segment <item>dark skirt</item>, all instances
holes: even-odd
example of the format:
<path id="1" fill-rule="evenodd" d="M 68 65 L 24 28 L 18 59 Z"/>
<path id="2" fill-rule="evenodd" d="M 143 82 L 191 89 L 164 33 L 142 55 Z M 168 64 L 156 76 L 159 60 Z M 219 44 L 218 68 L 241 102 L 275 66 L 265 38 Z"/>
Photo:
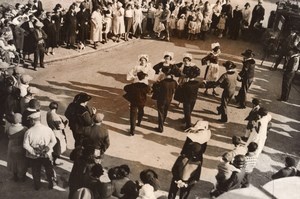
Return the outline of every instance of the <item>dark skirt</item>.
<path id="1" fill-rule="evenodd" d="M 130 33 L 128 32 L 132 31 L 133 25 L 133 17 L 125 17 L 125 29 L 126 33 Z"/>

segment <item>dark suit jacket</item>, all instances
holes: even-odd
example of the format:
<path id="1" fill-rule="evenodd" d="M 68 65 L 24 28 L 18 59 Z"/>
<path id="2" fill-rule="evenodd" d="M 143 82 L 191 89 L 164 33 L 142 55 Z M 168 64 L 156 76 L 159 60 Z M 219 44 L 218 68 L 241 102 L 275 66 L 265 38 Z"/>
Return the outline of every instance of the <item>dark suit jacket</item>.
<path id="1" fill-rule="evenodd" d="M 158 103 L 171 103 L 173 96 L 177 87 L 177 83 L 174 79 L 170 78 L 167 78 L 159 82 L 159 90 L 157 98 Z"/>
<path id="2" fill-rule="evenodd" d="M 95 147 L 95 149 L 99 149 L 101 152 L 102 155 L 107 149 L 110 145 L 110 143 L 108 131 L 104 124 L 99 125 L 95 124 L 94 124 L 91 128 L 89 133 L 86 135 L 88 140 L 88 143 Z"/>
<path id="3" fill-rule="evenodd" d="M 150 91 L 150 87 L 144 83 L 138 82 L 137 83 L 133 83 L 125 86 L 124 89 L 124 91 L 127 93 L 123 96 L 132 104 L 130 105 L 139 106 L 144 106 L 146 102 L 147 98 L 147 95 Z"/>
<path id="4" fill-rule="evenodd" d="M 242 81 L 245 80 L 253 79 L 254 78 L 255 64 L 255 60 L 253 59 L 249 59 L 245 61 L 243 61 L 243 66 L 242 70 L 239 74 L 239 75 L 242 79 Z"/>

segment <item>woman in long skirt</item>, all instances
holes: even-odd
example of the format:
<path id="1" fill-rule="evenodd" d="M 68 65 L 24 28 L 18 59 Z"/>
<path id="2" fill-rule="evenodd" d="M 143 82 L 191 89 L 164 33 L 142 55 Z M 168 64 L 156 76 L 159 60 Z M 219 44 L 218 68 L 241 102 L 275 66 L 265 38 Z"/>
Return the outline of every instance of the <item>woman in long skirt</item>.
<path id="1" fill-rule="evenodd" d="M 92 12 L 91 21 L 91 39 L 94 43 L 94 48 L 97 49 L 97 44 L 98 42 L 102 42 L 102 33 L 103 21 L 103 17 L 101 13 L 100 7 L 97 7 L 93 13 Z"/>
<path id="2" fill-rule="evenodd" d="M 117 37 L 116 41 L 119 42 L 120 40 L 121 35 L 125 33 L 124 15 L 124 9 L 122 7 L 123 4 L 120 2 L 118 2 L 117 5 L 116 9 L 114 9 L 113 14 L 113 32 L 116 37 Z"/>
<path id="3" fill-rule="evenodd" d="M 13 124 L 9 127 L 8 131 L 8 135 L 9 139 L 8 145 L 7 166 L 8 170 L 12 172 L 14 181 L 18 181 L 19 180 L 24 181 L 25 179 L 28 166 L 27 164 L 27 160 L 25 156 L 26 151 L 23 147 L 23 143 L 24 135 L 27 130 L 27 128 L 21 125 L 22 117 L 23 116 L 19 113 L 15 113 L 13 117 Z"/>

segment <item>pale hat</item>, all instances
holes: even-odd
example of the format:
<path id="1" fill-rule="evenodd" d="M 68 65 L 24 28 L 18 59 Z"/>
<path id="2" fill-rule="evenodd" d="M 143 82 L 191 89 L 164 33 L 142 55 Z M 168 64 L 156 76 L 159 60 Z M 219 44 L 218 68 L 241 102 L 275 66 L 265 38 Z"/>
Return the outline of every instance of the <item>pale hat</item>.
<path id="1" fill-rule="evenodd" d="M 188 53 L 184 53 L 183 55 L 183 59 L 186 58 L 188 58 L 191 62 L 192 58 L 192 54 Z"/>
<path id="2" fill-rule="evenodd" d="M 185 17 L 185 14 L 181 14 L 180 17 Z"/>
<path id="3" fill-rule="evenodd" d="M 17 74 L 24 74 L 25 72 L 24 68 L 18 66 L 14 68 L 14 72 Z"/>
<path id="4" fill-rule="evenodd" d="M 167 56 L 169 56 L 172 60 L 174 56 L 174 53 L 172 52 L 164 52 L 163 58 L 164 57 L 165 58 Z"/>
<path id="5" fill-rule="evenodd" d="M 141 60 L 142 58 L 146 59 L 147 63 L 149 60 L 149 56 L 146 54 L 142 54 L 138 56 L 138 60 Z"/>
<path id="6" fill-rule="evenodd" d="M 97 123 L 101 123 L 102 122 L 104 118 L 104 114 L 100 113 L 96 113 L 94 117 L 94 122 Z"/>
<path id="7" fill-rule="evenodd" d="M 120 2 L 119 2 L 116 4 L 120 7 L 122 7 L 124 5 Z"/>
<path id="8" fill-rule="evenodd" d="M 36 111 L 38 112 L 35 112 L 29 115 L 28 118 L 35 119 L 36 119 L 41 117 L 41 115 L 40 111 Z"/>
<path id="9" fill-rule="evenodd" d="M 24 75 L 23 75 L 19 78 L 21 78 L 21 82 L 25 84 L 27 84 L 34 78 L 31 76 L 26 74 Z"/>
<path id="10" fill-rule="evenodd" d="M 189 128 L 189 129 L 185 131 L 188 132 L 187 137 L 193 141 L 193 142 L 197 142 L 197 143 L 201 144 L 205 143 L 209 141 L 211 137 L 211 132 L 208 128 L 209 126 L 209 122 L 201 120 L 198 120 L 194 126 Z"/>
<path id="11" fill-rule="evenodd" d="M 213 49 L 217 47 L 220 47 L 220 45 L 217 41 L 216 43 L 212 43 L 211 45 L 211 49 Z"/>
<path id="12" fill-rule="evenodd" d="M 35 87 L 30 86 L 27 88 L 27 92 L 31 94 L 38 94 L 39 92 L 39 90 Z"/>

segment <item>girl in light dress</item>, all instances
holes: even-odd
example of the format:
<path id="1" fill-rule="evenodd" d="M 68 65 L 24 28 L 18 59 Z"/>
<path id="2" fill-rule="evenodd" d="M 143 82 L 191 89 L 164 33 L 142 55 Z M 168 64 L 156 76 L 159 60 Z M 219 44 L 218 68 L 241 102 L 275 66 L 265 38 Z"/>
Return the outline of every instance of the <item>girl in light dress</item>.
<path id="1" fill-rule="evenodd" d="M 210 53 L 201 60 L 202 64 L 207 66 L 206 69 L 204 77 L 204 80 L 208 82 L 214 82 L 218 80 L 219 76 L 219 69 L 218 58 L 221 52 L 220 49 L 220 44 L 218 43 L 213 43 L 211 46 L 212 50 Z M 212 94 L 216 96 L 218 96 L 218 95 L 213 87 L 213 91 Z M 208 93 L 208 87 L 206 87 L 206 89 L 204 93 L 206 96 Z"/>

